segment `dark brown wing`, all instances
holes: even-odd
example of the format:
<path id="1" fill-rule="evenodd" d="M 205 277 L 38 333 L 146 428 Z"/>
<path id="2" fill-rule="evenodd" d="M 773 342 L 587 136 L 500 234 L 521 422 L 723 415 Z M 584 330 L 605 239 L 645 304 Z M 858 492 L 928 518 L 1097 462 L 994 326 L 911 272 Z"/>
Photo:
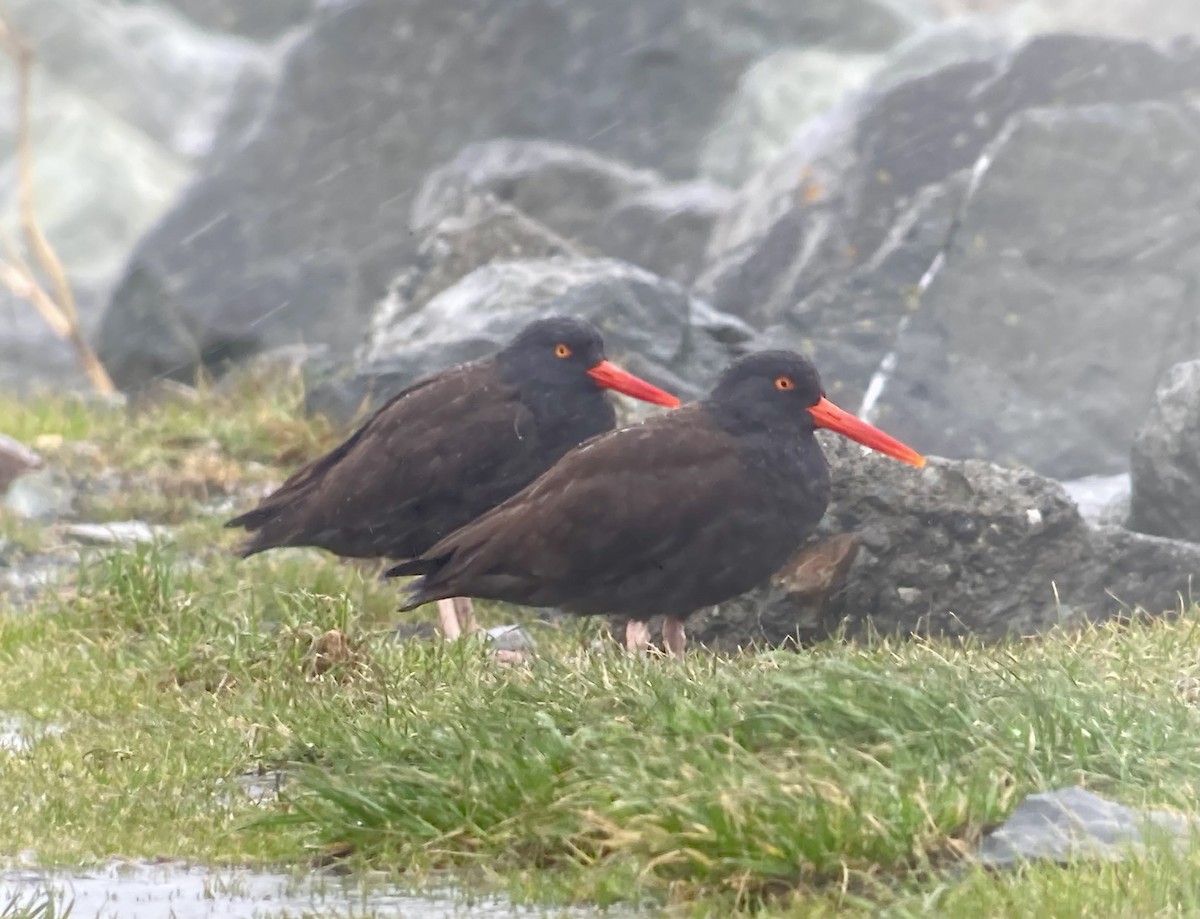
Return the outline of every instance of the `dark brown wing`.
<path id="1" fill-rule="evenodd" d="M 381 425 L 388 423 L 380 419 L 390 414 L 396 404 L 415 396 L 418 390 L 437 384 L 442 377 L 435 376 L 421 381 L 391 397 L 349 437 L 336 447 L 302 467 L 287 478 L 281 486 L 265 498 L 253 509 L 227 521 L 224 525 L 231 528 L 257 529 L 278 515 L 282 509 L 315 486 L 371 433 L 375 433 Z"/>
<path id="2" fill-rule="evenodd" d="M 405 608 L 448 596 L 476 596 L 536 606 L 558 606 L 578 613 L 683 614 L 750 588 L 785 560 L 774 561 L 771 550 L 763 552 L 754 527 L 770 515 L 770 491 L 748 474 L 733 440 L 709 425 L 700 406 L 692 404 L 633 427 L 600 436 L 574 450 L 522 492 L 429 549 L 420 560 L 397 568 L 397 573 L 425 573 Z"/>
<path id="3" fill-rule="evenodd" d="M 465 365 L 421 382 L 393 397 L 344 443 L 297 472 L 255 509 L 227 523 L 257 531 L 243 548 L 243 556 L 280 546 L 317 546 L 343 556 L 408 558 L 521 488 L 542 471 L 537 431 L 531 413 L 517 400 L 515 390 L 499 381 L 491 360 Z"/>

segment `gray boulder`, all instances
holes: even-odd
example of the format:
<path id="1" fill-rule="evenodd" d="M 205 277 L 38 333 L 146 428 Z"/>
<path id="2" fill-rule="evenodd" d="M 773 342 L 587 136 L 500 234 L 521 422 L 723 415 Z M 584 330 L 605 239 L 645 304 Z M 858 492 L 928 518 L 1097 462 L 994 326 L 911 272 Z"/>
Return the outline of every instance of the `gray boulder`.
<path id="1" fill-rule="evenodd" d="M 1083 860 L 1119 861 L 1158 852 L 1164 844 L 1182 854 L 1191 853 L 1200 822 L 1195 816 L 1159 808 L 1133 808 L 1111 801 L 1081 787 L 1064 787 L 1052 791 L 1028 795 L 1013 811 L 1001 826 L 989 831 L 981 841 L 976 857 L 979 863 L 991 867 L 1013 867 L 1023 862 L 1044 860 L 1066 865 Z"/>
<path id="2" fill-rule="evenodd" d="M 264 82 L 271 79 L 272 61 L 269 51 L 244 39 L 204 31 L 168 7 L 155 3 L 130 4 L 87 0 L 13 0 L 5 5 L 11 20 L 35 48 L 39 65 L 59 83 L 71 88 L 177 155 L 191 160 L 203 156 L 212 145 L 217 125 L 239 79 L 249 72 Z"/>
<path id="3" fill-rule="evenodd" d="M 30 115 L 35 147 L 38 222 L 76 286 L 101 289 L 117 274 L 130 248 L 184 187 L 190 171 L 185 160 L 148 138 L 146 134 L 80 92 L 40 72 Z M 0 217 L 9 233 L 18 233 L 17 162 L 12 155 L 0 167 L 6 179 L 0 201 Z M 0 123 L 0 136 L 7 152 L 16 148 L 15 123 Z M 81 219 L 81 207 L 85 209 L 86 219 Z"/>
<path id="4" fill-rule="evenodd" d="M 1140 607 L 1154 614 L 1176 609 L 1190 579 L 1200 575 L 1200 546 L 1133 533 L 1119 528 L 1089 526 L 1059 484 L 1027 470 L 1004 469 L 984 462 L 932 459 L 924 470 L 916 470 L 863 449 L 837 436 L 820 435 L 834 475 L 831 508 L 807 546 L 765 586 L 691 618 L 688 631 L 699 641 L 719 649 L 824 639 L 844 628 L 849 636 L 863 636 L 870 627 L 885 634 L 974 635 L 989 639 L 1036 634 L 1059 624 L 1108 618 Z"/>
<path id="5" fill-rule="evenodd" d="M 1025 464 L 1060 478 L 1119 473 L 1128 467 L 1129 448 L 1163 367 L 1200 352 L 1200 327 L 1192 290 L 1200 271 L 1200 185 L 1200 109 L 1188 104 L 1148 103 L 1027 110 L 1013 117 L 981 158 L 951 243 L 896 344 L 896 365 L 874 412 L 898 436 L 939 454 Z"/>
<path id="6" fill-rule="evenodd" d="M 701 269 L 712 227 L 731 203 L 732 192 L 710 182 L 698 181 L 666 185 L 633 193 L 618 201 L 592 225 L 584 240 L 604 253 L 640 266 L 668 279 L 689 287 Z"/>
<path id="7" fill-rule="evenodd" d="M 295 341 L 323 342 L 343 353 L 357 344 L 354 331 L 413 253 L 407 220 L 414 190 L 426 174 L 472 142 L 503 136 L 532 136 L 579 144 L 678 179 L 694 175 L 701 143 L 717 110 L 747 66 L 777 47 L 835 40 L 846 49 L 872 50 L 888 46 L 911 32 L 918 15 L 887 0 L 824 0 L 799 7 L 770 0 L 677 0 L 582 3 L 571 0 L 472 0 L 449 8 L 439 0 L 348 0 L 323 6 L 287 56 L 279 89 L 247 139 L 223 153 L 139 245 L 112 297 L 98 338 L 101 355 L 119 385 L 131 388 L 161 373 L 190 380 L 197 367 Z"/>
<path id="8" fill-rule="evenodd" d="M 1200 55 L 1185 50 L 1173 55 L 1140 43 L 1055 34 L 1034 39 L 1008 56 L 958 62 L 876 92 L 867 91 L 803 126 L 786 153 L 742 188 L 734 205 L 715 228 L 708 255 L 715 265 L 700 286 L 733 298 L 737 287 L 726 277 L 739 271 L 745 276 L 740 286 L 756 285 L 754 301 L 761 317 L 770 320 L 786 314 L 792 303 L 827 277 L 870 262 L 920 190 L 973 168 L 987 145 L 1002 131 L 1010 115 L 1031 107 L 1059 107 L 1183 97 L 1200 83 Z"/>
<path id="9" fill-rule="evenodd" d="M 262 93 L 272 78 L 273 57 L 269 51 L 244 40 L 206 33 L 170 9 L 157 3 L 129 4 L 95 0 L 16 0 L 4 6 L 9 20 L 33 44 L 35 56 L 30 112 L 39 227 L 58 255 L 73 286 L 84 332 L 90 338 L 131 249 L 185 188 L 195 162 L 209 154 L 233 92 Z M 73 351 L 52 333 L 30 304 L 0 288 L 0 387 L 21 389 L 48 384 L 62 388 L 88 385 Z M 18 238 L 16 69 L 8 61 L 0 71 L 0 178 L 0 221 L 7 232 Z"/>
<path id="10" fill-rule="evenodd" d="M 919 78 L 956 64 L 997 59 L 1011 52 L 1023 36 L 1005 17 L 979 14 L 967 17 L 955 17 L 928 24 L 884 54 L 881 66 L 869 81 L 872 92 L 883 93 L 910 80 Z"/>
<path id="11" fill-rule="evenodd" d="M 808 119 L 824 113 L 849 94 L 862 88 L 884 62 L 883 54 L 851 54 L 823 47 L 789 47 L 780 49 L 758 62 L 743 75 L 736 93 L 725 103 L 705 143 L 701 156 L 702 173 L 715 181 L 737 187 L 785 150 L 795 130 Z"/>
<path id="12" fill-rule="evenodd" d="M 499 138 L 468 145 L 446 164 L 431 172 L 421 185 L 412 207 L 411 225 L 414 232 L 426 232 L 446 217 L 462 212 L 466 199 L 486 195 L 511 205 L 571 241 L 584 237 L 596 219 L 624 198 L 663 184 L 662 176 L 651 170 L 637 169 L 578 146 L 548 141 Z"/>
<path id="13" fill-rule="evenodd" d="M 1191 0 L 1055 0 L 1051 3 L 1040 0 L 1025 0 L 1017 4 L 1004 16 L 1015 28 L 1027 33 L 1059 31 L 1069 31 L 1110 34 L 1128 38 L 1141 38 L 1164 41 L 1187 35 L 1200 36 L 1200 8 Z"/>
<path id="14" fill-rule="evenodd" d="M 177 9 L 198 25 L 207 30 L 231 33 L 262 41 L 275 39 L 289 30 L 303 26 L 312 16 L 322 0 L 255 0 L 251 3 L 244 0 L 164 0 L 168 5 Z"/>
<path id="15" fill-rule="evenodd" d="M 759 61 L 743 75 L 736 93 L 724 104 L 700 154 L 703 175 L 738 188 L 788 150 L 794 136 L 810 119 L 821 117 L 842 104 L 846 98 L 868 87 L 872 93 L 881 93 L 901 84 L 957 63 L 993 58 L 1009 50 L 1015 41 L 1011 28 L 1003 21 L 978 16 L 928 23 L 889 50 L 873 53 L 852 53 L 829 47 L 784 47 Z"/>
<path id="16" fill-rule="evenodd" d="M 1143 378 L 1163 365 L 1132 360 L 1111 368 L 1110 354 L 1128 342 L 1104 295 L 1096 328 L 1072 329 L 1072 347 L 1059 347 L 1047 377 L 1028 387 L 1032 410 L 1017 418 L 1024 390 L 1003 384 L 1031 372 L 1028 365 L 1010 367 L 984 350 L 995 348 L 995 328 L 1019 316 L 1018 333 L 1006 326 L 1000 341 L 1037 339 L 1042 356 L 1062 337 L 1061 311 L 1041 308 L 1043 303 L 1066 302 L 1077 312 L 1090 286 L 1072 287 L 1082 275 L 1131 279 L 1111 295 L 1179 311 L 1179 285 L 1191 270 L 1186 247 L 1195 220 L 1187 193 L 1197 157 L 1188 95 L 1200 87 L 1200 53 L 1187 47 L 1159 50 L 1143 43 L 1054 34 L 1032 40 L 1007 56 L 961 62 L 848 100 L 800 129 L 788 152 L 750 181 L 712 231 L 708 266 L 695 288 L 714 305 L 769 329 L 771 338 L 811 351 L 843 402 L 873 411 L 897 434 L 942 455 L 1024 461 L 1047 474 L 1069 477 L 1117 471 L 1132 432 L 1128 421 L 1150 396 Z M 1047 435 L 1049 423 L 1036 420 L 1052 401 L 1064 417 L 1062 392 L 1085 397 L 1081 420 Z M 1109 409 L 1098 444 L 1088 441 L 1103 395 L 1091 400 L 1088 373 L 1101 376 L 1099 391 L 1126 393 Z M 1004 257 L 993 220 L 1006 229 L 1034 270 L 1021 274 Z M 945 332 L 941 319 L 953 312 L 957 329 L 978 328 L 965 343 Z M 1163 169 L 1144 153 L 1161 142 L 1174 158 Z M 1145 350 L 1160 346 L 1166 317 L 1152 323 Z M 1063 219 L 1093 251 L 1071 250 L 1072 235 L 1059 231 Z M 988 364 L 999 365 L 992 392 L 977 378 Z M 1039 278 L 1038 310 L 1028 309 L 1032 278 Z M 1024 209 L 1005 207 L 1004 190 L 1018 193 Z M 1098 158 L 1088 142 L 1126 153 Z M 953 361 L 969 376 L 938 376 Z M 1131 298 L 1130 291 L 1149 282 L 1151 290 Z M 1005 361 L 1020 350 L 1005 344 Z M 913 385 L 894 386 L 908 372 Z"/>
<path id="17" fill-rule="evenodd" d="M 74 350 L 66 341 L 56 335 L 27 300 L 12 294 L 6 289 L 0 288 L 0 390 L 21 394 L 48 387 L 62 390 L 87 388 L 90 384 Z M 85 334 L 94 328 L 103 301 L 92 291 L 77 288 L 75 295 Z"/>
<path id="18" fill-rule="evenodd" d="M 188 177 L 186 162 L 89 97 L 37 69 L 31 109 L 32 132 L 36 146 L 37 208 L 40 228 L 57 253 L 72 284 L 84 332 L 90 335 L 97 325 L 111 282 L 134 243 L 171 202 Z M 53 333 L 29 302 L 0 286 L 0 387 L 25 389 L 44 384 L 64 388 L 87 384 L 74 351 Z M 15 153 L 9 153 L 0 164 L 5 193 L 0 195 L 0 224 L 11 238 L 21 239 Z M 16 151 L 15 123 L 9 117 L 16 109 L 0 106 L 0 143 L 5 151 Z"/>
<path id="19" fill-rule="evenodd" d="M 1193 360 L 1173 366 L 1160 381 L 1151 408 L 1137 434 L 1132 451 L 1132 489 L 1130 527 L 1145 533 L 1200 542 L 1200 360 Z"/>
<path id="20" fill-rule="evenodd" d="M 387 336 L 391 327 L 399 320 L 417 313 L 434 297 L 477 269 L 494 262 L 583 255 L 588 253 L 582 246 L 574 245 L 514 207 L 490 197 L 468 197 L 457 202 L 458 212 L 441 220 L 421 240 L 412 264 L 395 278 L 370 319 L 367 340 L 375 340 Z"/>
<path id="21" fill-rule="evenodd" d="M 424 233 L 447 218 L 462 212 L 468 202 L 483 195 L 508 204 L 578 247 L 622 259 L 687 285 L 699 270 L 713 224 L 731 201 L 730 191 L 705 182 L 669 183 L 652 170 L 634 169 L 628 165 L 572 145 L 538 140 L 495 139 L 467 146 L 449 163 L 432 172 L 422 184 L 413 206 L 411 225 L 415 233 Z"/>
<path id="22" fill-rule="evenodd" d="M 720 370 L 752 340 L 753 330 L 690 296 L 681 286 L 617 260 L 565 256 L 552 258 L 494 262 L 478 268 L 412 313 L 384 304 L 390 321 L 376 321 L 357 367 L 349 374 L 332 374 L 325 368 L 316 368 L 310 373 L 309 409 L 344 419 L 363 405 L 376 406 L 404 386 L 447 367 L 492 353 L 509 340 L 523 325 L 540 315 L 559 313 L 587 318 L 603 330 L 610 359 L 685 399 L 705 393 Z M 620 399 L 625 419 L 632 420 L 642 408 Z"/>

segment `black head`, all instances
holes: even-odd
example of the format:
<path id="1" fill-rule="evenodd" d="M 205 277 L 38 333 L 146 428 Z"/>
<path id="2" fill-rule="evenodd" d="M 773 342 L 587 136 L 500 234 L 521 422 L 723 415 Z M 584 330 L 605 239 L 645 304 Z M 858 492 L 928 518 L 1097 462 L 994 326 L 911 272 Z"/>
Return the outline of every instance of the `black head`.
<path id="1" fill-rule="evenodd" d="M 497 361 L 506 376 L 521 386 L 534 386 L 539 388 L 574 389 L 583 392 L 598 392 L 604 389 L 611 389 L 641 400 L 674 407 L 680 403 L 677 398 L 616 367 L 606 360 L 603 339 L 598 329 L 586 320 L 561 315 L 530 322 L 497 356 Z"/>
<path id="2" fill-rule="evenodd" d="M 734 363 L 722 375 L 706 401 L 706 406 L 722 426 L 734 433 L 761 431 L 790 431 L 811 435 L 817 427 L 827 428 L 892 457 L 917 466 L 925 465 L 923 457 L 878 429 L 839 408 L 826 398 L 818 373 L 810 361 L 797 353 L 786 351 L 763 351 L 751 354 Z"/>
<path id="3" fill-rule="evenodd" d="M 587 321 L 569 317 L 556 316 L 537 320 L 524 327 L 500 353 L 503 362 L 519 372 L 522 377 L 549 384 L 571 384 L 587 380 L 586 371 L 605 360 L 604 341 L 598 329 Z"/>
<path id="4" fill-rule="evenodd" d="M 815 419 L 807 410 L 819 402 L 824 394 L 819 376 L 814 366 L 803 356 L 790 351 L 773 350 L 753 353 L 737 361 L 724 371 L 706 401 L 723 416 L 749 426 L 798 427 L 812 431 L 815 427 Z"/>

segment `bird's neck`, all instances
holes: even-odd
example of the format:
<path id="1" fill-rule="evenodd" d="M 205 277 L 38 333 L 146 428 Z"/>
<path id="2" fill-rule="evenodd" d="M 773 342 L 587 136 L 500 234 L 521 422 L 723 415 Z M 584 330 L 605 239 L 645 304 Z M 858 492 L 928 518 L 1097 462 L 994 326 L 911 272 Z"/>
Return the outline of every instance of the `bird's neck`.
<path id="1" fill-rule="evenodd" d="M 779 412 L 770 407 L 749 403 L 728 404 L 721 401 L 709 399 L 703 403 L 704 411 L 717 427 L 734 437 L 755 440 L 764 436 L 774 442 L 785 442 L 797 445 L 806 438 L 812 438 L 811 427 L 806 427 L 798 420 L 780 416 Z"/>
<path id="2" fill-rule="evenodd" d="M 776 491 L 783 498 L 791 496 L 808 503 L 819 503 L 822 510 L 828 499 L 830 477 L 828 464 L 812 429 L 789 419 L 780 419 L 778 413 L 759 412 L 741 405 L 736 409 L 707 402 L 704 407 L 712 421 L 733 439 L 744 463 L 769 491 Z"/>
<path id="3" fill-rule="evenodd" d="M 529 384 L 520 389 L 520 400 L 531 412 L 540 435 L 547 444 L 561 442 L 572 446 L 593 435 L 612 429 L 616 423 L 615 410 L 604 392 L 590 387 L 573 391 L 560 386 Z"/>

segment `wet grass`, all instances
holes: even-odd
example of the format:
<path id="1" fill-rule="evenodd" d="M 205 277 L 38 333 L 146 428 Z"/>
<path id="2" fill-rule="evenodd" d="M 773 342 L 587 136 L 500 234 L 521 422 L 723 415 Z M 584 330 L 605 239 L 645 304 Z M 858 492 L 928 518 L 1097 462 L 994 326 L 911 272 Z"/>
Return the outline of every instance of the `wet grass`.
<path id="1" fill-rule="evenodd" d="M 78 496 L 78 512 L 90 521 L 138 518 L 154 523 L 185 524 L 195 521 L 198 509 L 260 489 L 333 444 L 336 436 L 328 424 L 302 417 L 302 382 L 296 375 L 268 369 L 234 378 L 217 386 L 203 382 L 196 388 L 168 386 L 150 396 L 149 404 L 127 406 L 76 394 L 52 394 L 26 399 L 0 396 L 0 431 L 37 449 L 58 475 L 85 483 Z"/>
<path id="2" fill-rule="evenodd" d="M 328 441 L 329 431 L 307 429 L 282 388 L 255 400 L 245 394 L 159 407 L 131 417 L 51 399 L 21 413 L 0 402 L 0 428 L 21 415 L 17 436 L 59 444 L 58 457 L 95 451 L 101 466 L 129 464 L 149 491 L 185 468 L 198 443 L 223 462 L 195 493 L 177 546 L 91 554 L 72 588 L 46 593 L 34 606 L 0 611 L 0 712 L 24 723 L 34 743 L 1 754 L 0 856 L 32 851 L 45 863 L 86 863 L 112 857 L 187 856 L 218 863 L 339 861 L 391 871 L 413 883 L 450 881 L 507 890 L 519 897 L 566 902 L 671 904 L 680 914 L 1026 916 L 1189 915 L 1200 901 L 1197 858 L 1160 852 L 1121 865 L 1029 868 L 999 875 L 972 868 L 963 858 L 987 827 L 1003 819 L 1026 793 L 1076 783 L 1126 802 L 1200 810 L 1200 610 L 1168 622 L 1111 624 L 1005 645 L 885 641 L 729 658 L 639 661 L 590 646 L 603 627 L 592 622 L 535 628 L 540 655 L 527 666 L 498 666 L 479 645 L 396 641 L 395 587 L 379 583 L 371 566 L 340 564 L 318 553 L 292 552 L 239 561 L 225 551 L 233 540 L 204 502 L 258 488 Z M 257 804 L 236 777 L 282 767 L 288 774 L 281 798 Z M 482 605 L 484 623 L 531 619 L 529 613 Z"/>

